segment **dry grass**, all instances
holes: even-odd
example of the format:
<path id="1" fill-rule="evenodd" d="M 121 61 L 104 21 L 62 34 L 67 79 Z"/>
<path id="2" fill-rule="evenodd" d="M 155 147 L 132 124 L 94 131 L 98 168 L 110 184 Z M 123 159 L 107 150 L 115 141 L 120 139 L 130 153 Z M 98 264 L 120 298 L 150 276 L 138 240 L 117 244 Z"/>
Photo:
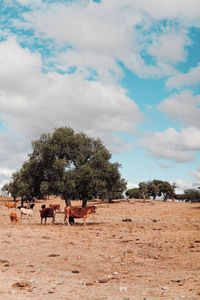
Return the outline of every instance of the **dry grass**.
<path id="1" fill-rule="evenodd" d="M 109 206 L 105 203 L 97 202 L 93 203 L 98 207 L 96 214 L 89 217 L 86 221 L 86 228 L 82 226 L 82 220 L 76 220 L 75 226 L 63 226 L 64 214 L 56 214 L 56 222 L 54 226 L 49 219 L 46 225 L 40 225 L 39 209 L 44 202 L 36 203 L 34 210 L 34 219 L 20 221 L 15 225 L 10 223 L 9 215 L 11 211 L 4 206 L 6 199 L 2 199 L 0 203 L 1 208 L 0 225 L 1 234 L 0 241 L 0 299 L 35 299 L 39 300 L 52 299 L 80 299 L 86 300 L 111 299 L 115 300 L 128 299 L 200 299 L 200 204 L 162 202 L 158 201 L 148 201 L 144 203 L 138 200 L 123 201 L 117 201 Z M 49 202 L 60 203 L 63 212 L 65 204 L 63 200 L 51 198 L 45 202 L 48 206 Z M 132 222 L 122 222 L 127 219 L 131 218 Z M 75 207 L 81 202 L 74 202 Z M 19 211 L 12 208 L 19 216 Z"/>

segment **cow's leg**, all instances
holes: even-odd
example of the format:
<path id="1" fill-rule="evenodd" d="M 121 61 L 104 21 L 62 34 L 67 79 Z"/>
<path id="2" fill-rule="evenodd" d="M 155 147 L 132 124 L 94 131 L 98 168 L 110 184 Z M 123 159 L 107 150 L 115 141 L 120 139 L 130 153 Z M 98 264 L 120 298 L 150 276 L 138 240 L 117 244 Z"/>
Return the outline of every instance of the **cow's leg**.
<path id="1" fill-rule="evenodd" d="M 67 212 L 66 215 L 67 225 L 70 225 L 69 218 L 69 214 Z"/>
<path id="2" fill-rule="evenodd" d="M 45 217 L 45 225 L 46 223 L 47 217 Z"/>
<path id="3" fill-rule="evenodd" d="M 86 216 L 83 216 L 83 225 L 85 228 L 86 222 Z"/>
<path id="4" fill-rule="evenodd" d="M 41 225 L 42 223 L 43 218 L 41 216 Z"/>

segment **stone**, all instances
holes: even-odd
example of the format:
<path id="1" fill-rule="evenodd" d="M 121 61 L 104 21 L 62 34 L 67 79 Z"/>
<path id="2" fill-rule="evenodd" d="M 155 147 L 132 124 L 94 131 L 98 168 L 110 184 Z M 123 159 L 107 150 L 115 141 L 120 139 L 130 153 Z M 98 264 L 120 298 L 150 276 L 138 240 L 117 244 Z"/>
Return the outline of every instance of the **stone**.
<path id="1" fill-rule="evenodd" d="M 94 286 L 94 283 L 89 282 L 84 285 L 88 286 Z"/>
<path id="2" fill-rule="evenodd" d="M 121 292 L 126 292 L 127 291 L 127 287 L 120 287 L 119 290 Z"/>
<path id="3" fill-rule="evenodd" d="M 4 267 L 9 267 L 10 265 L 9 264 L 5 264 Z"/>
<path id="4" fill-rule="evenodd" d="M 52 289 L 48 290 L 43 293 L 46 294 L 54 293 L 54 290 Z"/>
<path id="5" fill-rule="evenodd" d="M 56 283 L 57 285 L 61 285 L 64 284 L 64 280 L 61 281 Z"/>
<path id="6" fill-rule="evenodd" d="M 11 286 L 17 288 L 22 288 L 31 287 L 31 284 L 28 282 L 24 281 L 20 281 L 15 283 Z"/>
<path id="7" fill-rule="evenodd" d="M 72 270 L 72 273 L 79 273 L 79 271 L 77 270 Z"/>
<path id="8" fill-rule="evenodd" d="M 108 279 L 99 279 L 99 283 L 108 283 Z"/>

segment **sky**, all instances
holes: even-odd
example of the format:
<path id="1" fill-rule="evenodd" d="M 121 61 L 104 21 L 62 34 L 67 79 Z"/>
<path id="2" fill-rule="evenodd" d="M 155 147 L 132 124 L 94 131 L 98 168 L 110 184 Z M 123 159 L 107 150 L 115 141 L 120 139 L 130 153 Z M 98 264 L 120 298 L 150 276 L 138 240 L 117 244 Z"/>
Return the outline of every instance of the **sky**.
<path id="1" fill-rule="evenodd" d="M 77 132 L 83 132 L 94 138 L 100 138 L 112 154 L 112 161 L 121 163 L 120 174 L 128 181 L 128 188 L 136 187 L 139 182 L 157 179 L 177 184 L 176 192 L 181 192 L 186 189 L 200 187 L 200 9 L 199 0 L 64 0 L 0 0 L 0 180 L 0 187 L 9 181 L 13 172 L 19 170 L 31 151 L 31 141 L 38 139 L 42 133 L 52 133 L 54 129 L 63 126 L 71 127 Z"/>

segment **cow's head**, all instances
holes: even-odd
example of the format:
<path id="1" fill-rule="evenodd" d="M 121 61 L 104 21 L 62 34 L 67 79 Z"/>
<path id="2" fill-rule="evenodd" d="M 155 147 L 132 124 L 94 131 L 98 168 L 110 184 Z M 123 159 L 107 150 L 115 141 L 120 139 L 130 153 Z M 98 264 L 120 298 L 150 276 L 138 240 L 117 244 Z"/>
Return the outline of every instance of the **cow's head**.
<path id="1" fill-rule="evenodd" d="M 96 206 L 92 206 L 91 205 L 90 210 L 91 213 L 95 213 L 97 208 Z"/>

